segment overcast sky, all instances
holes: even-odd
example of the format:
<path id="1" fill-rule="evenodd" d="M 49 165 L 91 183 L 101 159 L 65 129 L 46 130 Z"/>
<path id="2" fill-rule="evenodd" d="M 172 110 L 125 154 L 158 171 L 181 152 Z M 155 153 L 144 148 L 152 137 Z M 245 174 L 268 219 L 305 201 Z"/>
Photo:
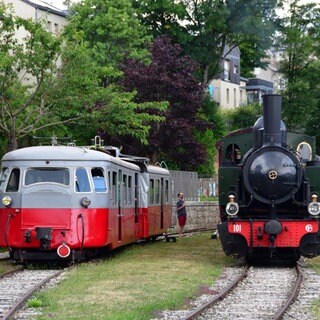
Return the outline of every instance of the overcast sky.
<path id="1" fill-rule="evenodd" d="M 42 1 L 47 2 L 51 4 L 56 7 L 60 8 L 61 9 L 66 9 L 66 6 L 63 5 L 64 0 L 44 0 Z M 72 0 L 72 2 L 79 2 L 79 0 Z"/>
<path id="2" fill-rule="evenodd" d="M 66 9 L 66 8 L 63 4 L 64 0 L 42 0 L 49 3 L 50 3 L 55 6 L 61 9 Z M 299 0 L 300 4 L 304 4 L 312 2 L 315 3 L 319 3 L 320 5 L 320 0 Z M 72 0 L 72 2 L 78 2 L 81 0 Z M 290 1 L 287 2 L 290 3 Z"/>

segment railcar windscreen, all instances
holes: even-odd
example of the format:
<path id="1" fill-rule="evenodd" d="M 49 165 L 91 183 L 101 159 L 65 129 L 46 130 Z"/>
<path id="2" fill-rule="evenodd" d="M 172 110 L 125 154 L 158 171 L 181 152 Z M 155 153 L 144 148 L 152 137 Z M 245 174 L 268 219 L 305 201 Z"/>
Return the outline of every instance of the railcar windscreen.
<path id="1" fill-rule="evenodd" d="M 62 184 L 68 186 L 70 183 L 70 173 L 68 169 L 66 168 L 31 168 L 27 170 L 25 177 L 25 184 L 26 186 L 31 185 L 37 183 L 55 183 Z"/>
<path id="2" fill-rule="evenodd" d="M 1 171 L 0 182 L 0 189 L 3 190 L 4 190 L 5 186 L 5 183 L 9 174 L 10 171 L 9 168 L 5 167 L 3 167 Z"/>

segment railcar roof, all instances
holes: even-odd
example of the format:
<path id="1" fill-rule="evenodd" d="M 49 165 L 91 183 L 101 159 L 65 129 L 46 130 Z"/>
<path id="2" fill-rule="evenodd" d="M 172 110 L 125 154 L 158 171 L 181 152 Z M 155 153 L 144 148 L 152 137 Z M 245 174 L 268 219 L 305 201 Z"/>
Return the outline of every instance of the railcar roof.
<path id="1" fill-rule="evenodd" d="M 106 153 L 98 151 L 83 147 L 65 146 L 36 146 L 32 147 L 28 147 L 15 150 L 7 153 L 3 156 L 2 161 L 39 161 L 43 160 L 56 161 L 74 161 L 72 162 L 81 161 L 106 161 L 116 163 L 123 166 L 129 167 L 133 169 L 139 170 L 138 166 L 127 162 Z"/>
<path id="2" fill-rule="evenodd" d="M 161 174 L 165 175 L 165 174 L 169 175 L 170 173 L 167 169 L 160 167 L 151 165 L 149 166 L 148 167 L 148 172 L 150 173 Z"/>
<path id="3" fill-rule="evenodd" d="M 33 147 L 28 147 L 15 150 L 7 153 L 3 156 L 2 161 L 63 161 L 70 161 L 74 162 L 79 161 L 104 161 L 111 162 L 136 170 L 140 171 L 139 166 L 135 164 L 121 159 L 100 151 L 90 149 L 85 147 L 67 146 L 35 146 Z M 160 167 L 150 165 L 146 167 L 148 168 L 148 172 L 152 173 L 161 174 L 165 174 L 169 175 L 168 170 Z"/>

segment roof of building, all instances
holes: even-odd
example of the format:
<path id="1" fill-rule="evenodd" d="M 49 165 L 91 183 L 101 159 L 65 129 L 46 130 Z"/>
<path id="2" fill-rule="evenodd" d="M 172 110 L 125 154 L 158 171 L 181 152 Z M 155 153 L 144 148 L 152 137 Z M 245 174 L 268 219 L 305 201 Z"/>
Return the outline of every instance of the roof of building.
<path id="1" fill-rule="evenodd" d="M 58 15 L 65 17 L 68 13 L 67 10 L 63 10 L 45 1 L 39 0 L 20 0 L 30 5 L 43 11 L 45 11 Z"/>

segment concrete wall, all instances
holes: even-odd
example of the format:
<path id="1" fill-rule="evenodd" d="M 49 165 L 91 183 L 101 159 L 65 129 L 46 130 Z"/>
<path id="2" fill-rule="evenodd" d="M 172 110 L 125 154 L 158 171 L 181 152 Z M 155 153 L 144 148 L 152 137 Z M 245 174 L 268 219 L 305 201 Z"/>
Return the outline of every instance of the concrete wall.
<path id="1" fill-rule="evenodd" d="M 219 221 L 219 207 L 217 202 L 208 201 L 204 202 L 196 201 L 186 201 L 187 215 L 187 222 L 184 230 L 189 230 L 201 228 L 211 229 L 215 229 Z M 177 220 L 176 207 L 174 203 L 172 213 L 172 224 L 175 228 L 172 229 L 172 231 L 176 231 Z"/>

